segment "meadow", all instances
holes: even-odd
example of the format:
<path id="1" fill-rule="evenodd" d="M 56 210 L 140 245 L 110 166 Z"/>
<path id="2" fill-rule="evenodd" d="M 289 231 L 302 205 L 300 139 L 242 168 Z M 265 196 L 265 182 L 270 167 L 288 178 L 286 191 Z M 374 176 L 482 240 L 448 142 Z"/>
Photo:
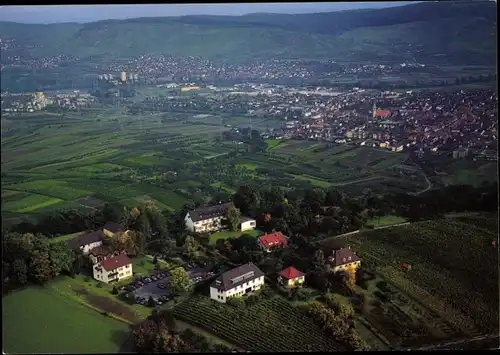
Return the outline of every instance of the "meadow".
<path id="1" fill-rule="evenodd" d="M 3 297 L 3 350 L 8 353 L 117 353 L 129 336 L 129 328 L 126 324 L 102 315 L 58 294 L 46 289 L 31 287 L 13 293 Z"/>
<path id="2" fill-rule="evenodd" d="M 387 229 L 364 232 L 324 241 L 325 252 L 340 244 L 347 244 L 358 253 L 362 260 L 363 265 L 375 271 L 379 281 L 384 280 L 389 283 L 395 296 L 391 297 L 390 306 L 396 309 L 393 313 L 403 313 L 415 322 L 425 325 L 427 333 L 432 335 L 435 339 L 457 338 L 498 332 L 498 251 L 492 244 L 492 240 L 496 240 L 498 235 L 498 216 L 493 214 L 450 217 L 441 220 L 419 222 Z M 380 319 L 381 315 L 372 315 L 369 320 L 389 337 L 394 337 Z M 409 264 L 412 268 L 406 271 L 400 265 Z"/>

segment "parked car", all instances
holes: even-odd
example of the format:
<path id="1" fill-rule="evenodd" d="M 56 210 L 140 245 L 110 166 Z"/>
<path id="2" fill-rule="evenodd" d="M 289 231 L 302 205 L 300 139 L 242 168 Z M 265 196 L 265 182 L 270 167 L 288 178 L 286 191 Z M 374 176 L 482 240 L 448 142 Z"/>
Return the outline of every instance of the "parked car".
<path id="1" fill-rule="evenodd" d="M 155 276 L 152 276 L 151 279 L 152 281 L 156 281 L 159 279 Z"/>
<path id="2" fill-rule="evenodd" d="M 136 287 L 140 287 L 144 286 L 144 283 L 140 281 L 138 281 L 135 285 Z"/>
<path id="3" fill-rule="evenodd" d="M 145 284 L 146 283 L 150 283 L 152 281 L 151 278 L 148 277 L 144 279 Z"/>

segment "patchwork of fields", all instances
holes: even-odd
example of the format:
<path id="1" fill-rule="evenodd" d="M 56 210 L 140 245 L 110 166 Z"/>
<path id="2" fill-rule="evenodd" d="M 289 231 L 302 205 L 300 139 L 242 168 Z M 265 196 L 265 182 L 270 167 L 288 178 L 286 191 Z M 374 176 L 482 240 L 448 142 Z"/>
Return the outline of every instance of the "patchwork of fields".
<path id="1" fill-rule="evenodd" d="M 367 188 L 377 191 L 417 191 L 425 188 L 424 178 L 408 181 L 384 173 L 386 169 L 397 165 L 406 159 L 406 155 L 360 147 L 356 148 L 308 141 L 268 141 L 269 149 L 261 154 L 247 154 L 243 157 L 227 157 L 228 152 L 243 149 L 231 142 L 214 141 L 225 128 L 223 124 L 237 125 L 247 123 L 247 117 L 221 118 L 216 116 L 198 116 L 180 120 L 175 114 L 166 114 L 143 116 L 130 116 L 117 111 L 109 110 L 105 112 L 94 111 L 61 115 L 44 113 L 9 116 L 10 127 L 16 134 L 2 131 L 2 208 L 6 219 L 69 208 L 92 209 L 113 201 L 132 207 L 145 200 L 154 200 L 161 209 L 176 210 L 189 200 L 207 201 L 217 192 L 233 193 L 240 184 L 261 183 L 275 184 L 286 188 L 310 186 L 325 187 L 334 186 L 356 194 L 361 193 Z M 253 119 L 253 124 L 256 128 L 280 124 L 274 121 Z"/>
<path id="2" fill-rule="evenodd" d="M 426 331 L 436 339 L 463 338 L 481 334 L 498 333 L 498 250 L 492 246 L 492 241 L 498 238 L 498 215 L 471 215 L 435 221 L 418 222 L 403 226 L 361 233 L 328 240 L 323 243 L 327 251 L 340 243 L 349 245 L 358 252 L 364 264 L 376 270 L 378 277 L 387 280 L 399 294 L 397 298 L 390 300 L 391 304 L 416 322 L 425 325 Z M 411 270 L 406 271 L 401 268 L 402 263 L 411 265 Z M 389 332 L 386 337 L 395 336 Z M 376 323 L 376 319 L 371 320 Z"/>

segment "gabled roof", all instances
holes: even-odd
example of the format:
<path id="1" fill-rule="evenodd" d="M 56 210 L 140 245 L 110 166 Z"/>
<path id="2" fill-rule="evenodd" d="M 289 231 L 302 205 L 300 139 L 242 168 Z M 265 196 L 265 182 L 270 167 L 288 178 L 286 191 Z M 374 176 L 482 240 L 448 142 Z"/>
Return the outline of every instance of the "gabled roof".
<path id="1" fill-rule="evenodd" d="M 214 281 L 211 286 L 220 290 L 226 291 L 231 289 L 262 276 L 264 276 L 264 274 L 255 264 L 251 263 L 247 263 L 226 272 L 217 277 Z"/>
<path id="2" fill-rule="evenodd" d="M 97 242 L 102 241 L 105 236 L 102 230 L 98 230 L 88 234 L 72 239 L 67 242 L 68 247 L 72 249 L 78 249 L 81 247 Z"/>
<path id="3" fill-rule="evenodd" d="M 103 268 L 107 271 L 110 271 L 118 268 L 132 263 L 131 259 L 126 255 L 124 254 L 120 254 L 116 256 L 105 260 L 100 263 Z"/>
<path id="4" fill-rule="evenodd" d="M 266 234 L 258 238 L 259 242 L 267 249 L 271 247 L 280 246 L 286 246 L 288 245 L 288 241 L 282 232 L 274 232 L 276 233 Z"/>
<path id="5" fill-rule="evenodd" d="M 292 266 L 291 266 L 287 268 L 278 273 L 278 275 L 286 279 L 291 280 L 289 279 L 294 279 L 305 275 L 303 273 Z"/>
<path id="6" fill-rule="evenodd" d="M 228 203 L 220 204 L 212 206 L 205 207 L 201 207 L 192 211 L 188 212 L 190 217 L 193 222 L 197 222 L 208 219 L 219 217 L 225 217 L 230 207 L 235 205 L 231 202 Z"/>
<path id="7" fill-rule="evenodd" d="M 120 252 L 120 251 L 113 248 L 112 246 L 103 244 L 103 245 L 97 247 L 90 250 L 89 255 L 98 256 L 107 256 L 112 254 L 116 252 Z"/>
<path id="8" fill-rule="evenodd" d="M 361 259 L 349 248 L 340 248 L 342 249 L 335 250 L 333 251 L 331 256 L 327 258 L 332 265 L 333 266 L 338 266 L 358 261 Z"/>
<path id="9" fill-rule="evenodd" d="M 126 230 L 126 229 L 123 225 L 113 222 L 108 221 L 104 226 L 103 229 L 107 230 L 112 233 L 123 232 L 127 231 Z"/>

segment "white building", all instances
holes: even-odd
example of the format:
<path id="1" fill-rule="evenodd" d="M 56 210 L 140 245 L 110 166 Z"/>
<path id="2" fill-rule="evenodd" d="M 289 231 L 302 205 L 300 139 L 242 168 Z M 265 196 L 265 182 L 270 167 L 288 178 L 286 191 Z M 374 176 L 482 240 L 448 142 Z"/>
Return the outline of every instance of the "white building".
<path id="1" fill-rule="evenodd" d="M 128 256 L 124 254 L 119 254 L 119 255 L 109 258 L 98 263 L 93 266 L 93 273 L 94 279 L 107 283 L 117 282 L 126 278 L 132 277 L 133 273 L 132 262 Z"/>
<path id="2" fill-rule="evenodd" d="M 221 303 L 226 303 L 228 298 L 241 296 L 260 289 L 264 284 L 264 274 L 257 266 L 252 263 L 247 263 L 224 273 L 215 279 L 210 288 L 210 298 Z"/>
<path id="3" fill-rule="evenodd" d="M 82 236 L 70 240 L 66 243 L 70 249 L 77 250 L 81 250 L 85 256 L 90 252 L 91 249 L 101 246 L 103 244 L 102 240 L 104 239 L 105 235 L 102 230 L 98 230 Z"/>
<path id="4" fill-rule="evenodd" d="M 241 217 L 241 231 L 243 231 L 252 230 L 256 228 L 256 220 L 251 218 L 245 217 Z"/>
<path id="5" fill-rule="evenodd" d="M 186 229 L 192 232 L 198 232 L 196 233 L 217 231 L 222 228 L 222 222 L 227 216 L 228 209 L 234 205 L 231 203 L 226 203 L 213 206 L 199 208 L 195 210 L 188 212 L 185 217 L 185 223 Z"/>

